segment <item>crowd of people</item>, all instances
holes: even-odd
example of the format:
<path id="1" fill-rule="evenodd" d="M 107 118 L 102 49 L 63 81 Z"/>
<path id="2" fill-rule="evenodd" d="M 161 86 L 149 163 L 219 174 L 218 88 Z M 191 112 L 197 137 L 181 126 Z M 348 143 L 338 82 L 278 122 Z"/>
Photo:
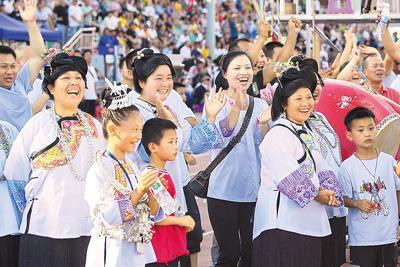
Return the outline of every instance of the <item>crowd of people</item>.
<path id="1" fill-rule="evenodd" d="M 179 41 L 163 35 L 177 31 L 179 27 L 171 18 L 178 11 L 181 25 L 190 26 L 181 45 L 202 44 L 205 26 L 195 24 L 205 18 L 203 2 L 192 1 L 167 5 L 169 1 L 142 2 L 140 6 L 129 2 L 102 2 L 96 11 L 106 15 L 103 31 L 113 31 L 110 26 L 120 27 L 124 20 L 116 22 L 116 10 L 133 17 L 134 27 L 143 26 L 146 30 L 131 40 L 151 40 L 147 36 L 159 37 L 159 47 L 142 42 L 123 53 L 119 66 L 121 82 L 105 80 L 107 85 L 98 102 L 95 85 L 98 78 L 92 63 L 93 50 L 83 51 L 78 55 L 55 49 L 46 49 L 40 30 L 45 21 L 39 19 L 35 0 L 24 0 L 18 15 L 28 27 L 30 45 L 14 49 L 0 45 L 0 234 L 0 266 L 196 266 L 203 236 L 200 216 L 188 167 L 193 154 L 210 153 L 212 161 L 221 159 L 207 179 L 207 205 L 215 241 L 213 245 L 214 266 L 284 266 L 338 267 L 346 262 L 346 223 L 351 264 L 363 266 L 397 266 L 397 238 L 400 201 L 400 167 L 392 156 L 377 149 L 377 130 L 374 112 L 364 106 L 353 107 L 345 116 L 346 137 L 355 145 L 355 152 L 346 159 L 342 158 L 339 134 L 323 113 L 315 111 L 327 81 L 334 79 L 353 83 L 371 99 L 380 98 L 397 107 L 400 103 L 400 47 L 388 30 L 374 37 L 382 43 L 384 51 L 359 41 L 357 28 L 351 27 L 344 32 L 342 53 L 326 59 L 328 65 L 324 67 L 318 37 L 314 45 L 315 59 L 306 57 L 301 46 L 303 23 L 294 17 L 288 21 L 286 41 L 270 40 L 273 31 L 267 21 L 254 21 L 250 1 L 227 1 L 226 17 L 218 18 L 222 27 L 218 41 L 230 42 L 214 65 L 207 65 L 210 60 L 201 48 L 194 56 L 198 59 L 188 70 L 189 78 L 182 81 L 164 49 L 175 49 Z M 151 28 L 168 19 L 172 24 L 164 23 L 165 31 L 152 33 Z M 204 113 L 199 121 L 191 107 Z M 66 30 L 74 31 L 82 25 L 69 25 Z M 236 16 L 230 11 L 236 9 L 246 15 Z M 255 22 L 250 28 L 242 18 Z M 195 93 L 189 97 L 188 86 L 192 86 Z M 68 7 L 78 8 L 75 0 Z M 162 40 L 173 40 L 171 47 Z M 225 3 L 219 2 L 218 8 L 224 9 Z M 185 28 L 177 36 L 185 36 Z M 98 103 L 104 110 L 97 112 Z"/>
<path id="2" fill-rule="evenodd" d="M 240 38 L 254 39 L 259 33 L 257 15 L 253 8 L 250 0 L 242 1 L 235 0 L 223 1 L 216 1 L 215 11 L 217 15 L 215 27 L 216 41 L 216 49 L 212 58 L 206 41 L 207 7 L 207 1 L 167 1 L 163 0 L 121 1 L 78 1 L 56 0 L 50 1 L 42 0 L 37 3 L 36 17 L 39 27 L 56 30 L 62 32 L 63 44 L 81 27 L 95 27 L 99 37 L 98 47 L 92 53 L 101 55 L 104 59 L 105 68 L 95 75 L 118 79 L 117 70 L 112 68 L 115 61 L 114 55 L 125 56 L 130 50 L 146 47 L 165 54 L 180 54 L 184 60 L 184 69 L 178 73 L 176 81 L 185 85 L 187 104 L 193 111 L 201 111 L 203 107 L 203 101 L 204 91 L 209 91 L 212 86 L 211 82 L 215 76 L 221 56 L 227 52 L 231 41 Z M 375 25 L 358 25 L 353 29 L 358 43 L 377 48 L 382 53 L 382 46 L 381 37 L 373 30 Z M 345 46 L 346 40 L 345 34 L 346 29 L 343 25 L 331 24 L 317 25 L 336 46 L 340 48 Z M 0 11 L 12 17 L 21 20 L 18 7 L 22 5 L 22 0 L 6 0 L 2 3 Z M 322 44 L 320 53 L 321 69 L 327 69 L 336 55 L 335 51 L 326 44 Z M 304 27 L 298 36 L 296 47 L 303 55 L 306 51 L 306 31 Z M 321 13 L 326 12 L 326 7 L 322 7 L 316 0 L 316 12 Z M 299 6 L 299 13 L 304 13 L 306 4 L 302 0 Z M 276 30 L 281 31 L 283 36 L 287 34 L 287 29 L 282 26 Z"/>

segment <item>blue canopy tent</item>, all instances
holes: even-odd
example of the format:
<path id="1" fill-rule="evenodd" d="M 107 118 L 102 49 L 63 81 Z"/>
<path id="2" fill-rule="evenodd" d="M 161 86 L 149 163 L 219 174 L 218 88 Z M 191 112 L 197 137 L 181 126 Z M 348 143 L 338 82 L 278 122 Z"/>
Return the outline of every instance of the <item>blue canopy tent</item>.
<path id="1" fill-rule="evenodd" d="M 26 25 L 22 22 L 3 14 L 0 14 L 0 40 L 6 40 L 25 41 L 29 41 L 29 37 Z M 44 29 L 40 29 L 41 33 L 45 41 L 49 41 L 62 42 L 62 34 L 61 32 Z"/>

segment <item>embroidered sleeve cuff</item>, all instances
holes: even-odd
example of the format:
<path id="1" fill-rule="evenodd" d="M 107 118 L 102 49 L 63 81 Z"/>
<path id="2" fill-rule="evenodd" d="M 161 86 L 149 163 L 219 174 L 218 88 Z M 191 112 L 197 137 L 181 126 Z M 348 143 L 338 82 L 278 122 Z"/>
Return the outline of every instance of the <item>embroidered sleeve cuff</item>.
<path id="1" fill-rule="evenodd" d="M 318 188 L 312 183 L 311 178 L 312 174 L 308 172 L 305 168 L 300 167 L 300 168 L 296 170 L 290 174 L 286 177 L 278 184 L 277 189 L 288 197 L 294 201 L 301 207 L 303 207 L 311 201 L 317 196 L 318 192 Z"/>
<path id="2" fill-rule="evenodd" d="M 330 171 L 323 171 L 319 173 L 318 172 L 318 177 L 320 184 L 320 186 L 324 188 L 325 189 L 336 192 L 338 198 L 342 199 L 343 197 L 343 193 L 341 189 L 337 178 L 333 171 L 329 170 Z"/>
<path id="3" fill-rule="evenodd" d="M 223 144 L 222 137 L 215 125 L 207 122 L 207 121 L 204 117 L 197 126 L 193 128 L 191 134 L 188 144 L 191 151 L 195 154 L 200 154 L 206 152 Z"/>
<path id="4" fill-rule="evenodd" d="M 160 222 L 166 219 L 167 216 L 165 214 L 162 208 L 160 206 L 156 214 L 152 217 L 152 221 L 156 222 L 154 223 Z"/>
<path id="5" fill-rule="evenodd" d="M 27 183 L 26 181 L 20 180 L 7 180 L 7 184 L 13 201 L 16 205 L 18 209 L 21 213 L 24 211 L 26 204 L 25 192 L 24 189 Z"/>
<path id="6" fill-rule="evenodd" d="M 231 129 L 228 128 L 228 119 L 226 118 L 224 119 L 219 122 L 219 126 L 221 130 L 222 136 L 226 138 L 231 136 L 233 133 L 235 128 Z"/>
<path id="7" fill-rule="evenodd" d="M 122 221 L 125 222 L 129 221 L 134 219 L 134 216 L 135 212 L 130 199 L 128 198 L 124 199 L 118 200 L 118 205 Z"/>

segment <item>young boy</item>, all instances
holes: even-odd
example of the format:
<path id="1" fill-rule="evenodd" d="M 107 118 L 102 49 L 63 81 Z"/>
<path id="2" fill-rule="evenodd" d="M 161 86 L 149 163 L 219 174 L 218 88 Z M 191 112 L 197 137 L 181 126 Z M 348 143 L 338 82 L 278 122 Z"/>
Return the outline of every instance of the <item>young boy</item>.
<path id="1" fill-rule="evenodd" d="M 142 142 L 143 146 L 150 157 L 150 164 L 148 169 L 154 170 L 158 170 L 160 181 L 173 199 L 176 199 L 176 191 L 172 180 L 169 174 L 165 169 L 166 161 L 172 161 L 176 158 L 178 151 L 176 128 L 175 124 L 168 120 L 158 118 L 154 118 L 147 121 L 144 125 L 142 135 Z M 181 216 L 176 216 L 172 214 L 166 217 L 163 221 L 156 223 L 152 240 L 152 244 L 157 258 L 157 262 L 145 265 L 148 267 L 165 266 L 177 266 L 181 256 L 188 255 L 186 240 L 186 232 L 192 231 L 195 225 L 194 220 L 189 215 Z"/>
<path id="2" fill-rule="evenodd" d="M 346 116 L 344 121 L 347 129 L 346 137 L 356 144 L 356 151 L 353 155 L 343 162 L 339 171 L 339 178 L 343 191 L 345 204 L 349 209 L 349 235 L 350 257 L 352 264 L 363 267 L 388 266 L 397 266 L 397 253 L 395 245 L 397 238 L 398 216 L 400 181 L 394 170 L 397 161 L 391 156 L 378 150 L 375 145 L 377 134 L 374 120 L 375 116 L 372 111 L 362 107 L 358 107 L 351 110 Z"/>

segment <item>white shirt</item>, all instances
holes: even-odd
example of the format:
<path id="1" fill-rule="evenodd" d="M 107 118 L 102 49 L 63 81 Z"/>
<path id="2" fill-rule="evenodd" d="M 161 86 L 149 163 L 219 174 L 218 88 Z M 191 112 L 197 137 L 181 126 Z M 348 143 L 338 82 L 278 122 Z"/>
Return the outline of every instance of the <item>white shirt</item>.
<path id="1" fill-rule="evenodd" d="M 394 173 L 393 168 L 396 164 L 395 158 L 381 151 L 377 159 L 360 161 L 354 154 L 344 161 L 339 171 L 339 177 L 344 195 L 352 199 L 357 200 L 366 199 L 373 202 L 378 207 L 368 214 L 358 209 L 353 208 L 349 208 L 348 225 L 349 223 L 349 246 L 373 246 L 393 243 L 397 242 L 398 214 L 398 208 L 396 192 L 400 190 L 400 184 L 399 177 Z M 375 173 L 375 165 L 377 168 Z M 371 176 L 375 174 L 375 177 Z"/>
<path id="2" fill-rule="evenodd" d="M 398 74 L 396 78 L 393 81 L 389 87 L 390 88 L 394 89 L 399 92 L 400 92 L 400 74 Z"/>
<path id="3" fill-rule="evenodd" d="M 186 45 L 184 46 L 180 49 L 180 55 L 182 55 L 184 59 L 185 59 L 191 58 L 191 49 L 187 46 Z"/>
<path id="4" fill-rule="evenodd" d="M 49 17 L 52 16 L 52 11 L 49 7 L 45 6 L 42 10 L 37 9 L 36 16 L 37 21 L 40 26 L 45 25 L 47 25 Z"/>
<path id="5" fill-rule="evenodd" d="M 96 87 L 96 83 L 98 80 L 98 79 L 95 67 L 91 65 L 89 66 L 88 67 L 88 71 L 86 75 L 87 87 L 85 90 L 84 97 L 85 100 L 96 100 L 97 98 Z"/>
<path id="6" fill-rule="evenodd" d="M 84 193 L 85 181 L 80 181 L 74 178 L 60 143 L 55 143 L 56 137 L 56 132 L 49 109 L 38 113 L 27 122 L 16 139 L 12 148 L 4 170 L 4 175 L 14 188 L 12 192 L 13 196 L 17 201 L 18 207 L 23 214 L 20 232 L 24 234 L 29 225 L 29 234 L 54 238 L 74 238 L 90 235 L 91 224 L 89 220 L 89 209 L 84 199 Z M 61 123 L 64 129 L 70 133 L 71 141 L 67 145 L 73 156 L 72 164 L 77 173 L 85 177 L 84 172 L 97 151 L 105 147 L 101 124 L 91 116 L 85 114 L 93 137 L 93 149 L 90 149 L 85 132 L 77 119 L 64 119 Z M 28 216 L 29 210 L 31 215 L 28 223 Z"/>
<path id="7" fill-rule="evenodd" d="M 0 237 L 7 235 L 14 234 L 19 232 L 17 219 L 7 184 L 7 181 L 0 181 L 0 203 L 1 201 L 0 210 Z M 0 147 L 0 177 L 2 176 L 7 157 L 8 151 L 6 151 L 7 147 L 8 146 L 3 143 L 6 142 L 11 146 L 18 133 L 17 129 L 9 123 L 4 121 L 0 121 L 0 134 L 1 138 Z M 5 137 L 5 140 L 2 139 Z"/>
<path id="8" fill-rule="evenodd" d="M 386 76 L 383 81 L 383 84 L 385 87 L 392 88 L 390 87 L 392 83 L 396 80 L 397 76 L 392 70 L 390 74 L 391 75 Z"/>
<path id="9" fill-rule="evenodd" d="M 69 27 L 77 27 L 82 25 L 83 23 L 83 16 L 82 11 L 80 6 L 78 6 L 70 5 L 68 9 L 68 15 L 69 23 Z M 73 16 L 78 20 L 73 19 L 72 16 Z"/>
<path id="10" fill-rule="evenodd" d="M 279 229 L 300 234 L 309 236 L 322 237 L 331 234 L 330 226 L 324 205 L 318 202 L 313 198 L 308 198 L 309 202 L 302 207 L 291 198 L 276 189 L 286 180 L 298 181 L 299 185 L 297 189 L 314 188 L 315 195 L 320 186 L 320 182 L 316 172 L 324 170 L 328 169 L 322 157 L 317 150 L 312 149 L 312 154 L 316 162 L 317 171 L 313 171 L 313 163 L 309 156 L 300 165 L 297 161 L 304 156 L 305 150 L 303 146 L 295 135 L 287 129 L 281 126 L 276 126 L 271 129 L 265 137 L 259 148 L 261 155 L 261 182 L 255 209 L 253 239 L 260 235 L 263 231 L 273 229 Z M 285 119 L 279 119 L 275 122 L 297 129 L 302 127 L 291 123 Z M 277 210 L 278 193 L 280 196 L 279 206 Z"/>
<path id="11" fill-rule="evenodd" d="M 133 207 L 129 197 L 125 198 L 124 192 L 119 191 L 118 197 L 115 192 L 118 190 L 113 183 L 116 183 L 132 192 L 137 187 L 137 180 L 140 174 L 138 168 L 133 164 L 126 162 L 121 162 L 128 174 L 133 187 L 132 189 L 117 162 L 104 153 L 101 159 L 102 168 L 111 176 L 105 177 L 97 162 L 93 165 L 88 174 L 85 190 L 85 198 L 89 205 L 94 226 L 86 257 L 86 267 L 94 267 L 103 266 L 112 267 L 116 266 L 120 267 L 143 266 L 147 263 L 156 262 L 156 257 L 151 242 L 144 245 L 144 254 L 139 254 L 137 250 L 137 244 L 133 242 L 128 242 L 126 236 L 130 236 L 129 230 L 131 226 L 129 217 L 133 215 Z M 106 244 L 106 255 L 104 255 L 105 247 Z M 115 179 L 113 182 L 108 179 Z M 106 263 L 103 262 L 106 256 Z M 126 182 L 126 186 L 122 185 Z M 107 237 L 104 236 L 107 232 Z"/>
<path id="12" fill-rule="evenodd" d="M 114 16 L 106 16 L 103 21 L 102 24 L 103 29 L 106 28 L 110 29 L 111 30 L 115 30 L 118 26 L 119 21 L 118 17 Z"/>
<path id="13" fill-rule="evenodd" d="M 28 93 L 28 99 L 31 105 L 36 102 L 43 93 L 42 84 L 43 81 L 40 79 L 36 79 L 33 84 L 33 86 L 32 84 L 33 90 Z"/>

